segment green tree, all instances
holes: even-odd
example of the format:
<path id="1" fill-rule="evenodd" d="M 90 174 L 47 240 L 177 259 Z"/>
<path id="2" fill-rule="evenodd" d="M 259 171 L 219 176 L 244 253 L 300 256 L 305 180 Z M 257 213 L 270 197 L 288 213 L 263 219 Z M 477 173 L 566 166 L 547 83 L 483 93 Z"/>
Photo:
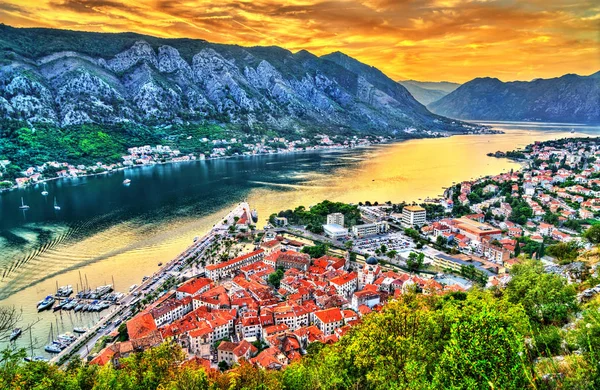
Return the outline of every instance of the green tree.
<path id="1" fill-rule="evenodd" d="M 439 246 L 444 246 L 446 245 L 448 241 L 447 240 L 444 236 L 440 235 L 436 237 L 436 244 Z"/>
<path id="2" fill-rule="evenodd" d="M 526 349 L 521 328 L 528 322 L 522 310 L 512 307 L 507 307 L 511 314 L 501 312 L 491 299 L 486 296 L 480 300 L 469 299 L 468 304 L 460 307 L 453 305 L 446 311 L 451 319 L 450 336 L 440 357 L 433 379 L 433 388 L 494 389 L 519 389 L 526 388 L 532 380 L 531 368 L 526 359 Z"/>
<path id="3" fill-rule="evenodd" d="M 545 273 L 542 263 L 535 261 L 529 261 L 522 264 L 515 265 L 512 269 L 512 279 L 507 285 L 505 297 L 512 303 L 521 304 L 531 320 L 543 325 L 553 324 L 558 325 L 566 323 L 573 312 L 578 308 L 575 300 L 576 292 L 575 288 L 567 283 L 563 277 L 553 274 Z"/>
<path id="4" fill-rule="evenodd" d="M 329 248 L 327 244 L 318 244 L 314 246 L 306 246 L 302 248 L 301 252 L 309 254 L 311 258 L 319 258 L 327 254 Z"/>
<path id="5" fill-rule="evenodd" d="M 221 361 L 218 363 L 218 367 L 221 372 L 223 372 L 230 368 L 226 361 Z"/>
<path id="6" fill-rule="evenodd" d="M 561 264 L 570 263 L 577 259 L 579 252 L 579 245 L 575 242 L 563 243 L 565 242 L 561 242 L 554 245 L 549 246 L 546 251 L 547 254 L 556 258 Z"/>
<path id="7" fill-rule="evenodd" d="M 411 252 L 408 257 L 406 261 L 407 268 L 411 271 L 416 271 L 423 267 L 424 260 L 425 255 L 421 252 L 417 253 L 413 252 Z"/>
<path id="8" fill-rule="evenodd" d="M 586 230 L 584 234 L 584 238 L 591 243 L 595 245 L 596 245 L 600 244 L 600 224 L 597 224 L 592 226 L 587 230 Z"/>
<path id="9" fill-rule="evenodd" d="M 119 341 L 127 341 L 129 338 L 127 330 L 127 326 L 125 322 L 124 322 L 119 326 L 118 331 L 119 335 L 118 337 Z"/>
<path id="10" fill-rule="evenodd" d="M 283 269 L 279 268 L 268 276 L 268 282 L 276 288 L 279 288 L 280 286 L 281 281 L 284 276 L 284 272 Z"/>

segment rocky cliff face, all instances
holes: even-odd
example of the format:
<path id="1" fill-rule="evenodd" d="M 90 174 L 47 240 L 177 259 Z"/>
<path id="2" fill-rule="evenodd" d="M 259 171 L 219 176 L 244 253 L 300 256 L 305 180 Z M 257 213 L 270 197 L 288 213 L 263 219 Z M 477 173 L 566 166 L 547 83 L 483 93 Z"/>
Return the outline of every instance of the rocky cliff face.
<path id="1" fill-rule="evenodd" d="M 42 29 L 17 29 L 0 24 L 0 117 L 38 122 L 50 122 L 63 126 L 87 123 L 107 123 L 130 122 L 151 125 L 205 120 L 242 125 L 298 129 L 308 126 L 390 132 L 412 127 L 432 130 L 463 131 L 463 124 L 432 114 L 402 87 L 377 70 L 339 53 L 319 58 L 304 51 L 295 54 L 277 47 L 246 48 L 191 40 L 169 40 L 132 34 L 101 34 Z M 27 42 L 40 43 L 43 47 L 28 46 Z"/>
<path id="2" fill-rule="evenodd" d="M 600 72 L 589 76 L 581 76 L 569 74 L 553 79 L 539 79 L 529 82 L 509 82 L 505 83 L 495 78 L 478 78 L 464 84 L 451 93 L 428 105 L 429 109 L 438 114 L 460 119 L 479 120 L 537 121 L 554 122 L 591 123 L 600 123 Z"/>

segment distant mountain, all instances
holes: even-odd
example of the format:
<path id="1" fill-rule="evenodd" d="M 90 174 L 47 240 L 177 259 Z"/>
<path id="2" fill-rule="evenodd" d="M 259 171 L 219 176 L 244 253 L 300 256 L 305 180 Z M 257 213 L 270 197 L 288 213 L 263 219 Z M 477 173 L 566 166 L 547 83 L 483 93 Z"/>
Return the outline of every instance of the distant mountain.
<path id="1" fill-rule="evenodd" d="M 459 119 L 474 120 L 503 120 L 526 121 L 562 122 L 585 123 L 600 123 L 600 71 L 590 76 L 581 76 L 573 74 L 567 74 L 561 77 L 550 79 L 537 79 L 530 82 L 517 81 L 513 82 L 503 82 L 495 78 L 477 78 L 461 86 L 453 92 L 435 102 L 428 105 L 429 109 L 437 114 Z"/>
<path id="2" fill-rule="evenodd" d="M 156 125 L 202 121 L 237 125 L 250 130 L 254 128 L 303 131 L 307 128 L 339 131 L 345 129 L 383 133 L 388 133 L 409 128 L 462 132 L 465 124 L 433 114 L 414 99 L 406 89 L 375 69 L 340 53 L 319 57 L 305 51 L 294 53 L 278 47 L 245 47 L 215 44 L 195 39 L 165 39 L 131 33 L 109 34 L 35 28 L 23 29 L 0 25 L 0 117 L 38 122 L 49 122 L 62 126 L 87 123 L 136 123 L 146 125 Z"/>
<path id="3" fill-rule="evenodd" d="M 457 83 L 447 82 L 424 82 L 413 80 L 406 80 L 402 81 L 397 81 L 409 91 L 416 100 L 425 105 L 429 104 L 440 99 L 453 91 L 461 85 Z"/>

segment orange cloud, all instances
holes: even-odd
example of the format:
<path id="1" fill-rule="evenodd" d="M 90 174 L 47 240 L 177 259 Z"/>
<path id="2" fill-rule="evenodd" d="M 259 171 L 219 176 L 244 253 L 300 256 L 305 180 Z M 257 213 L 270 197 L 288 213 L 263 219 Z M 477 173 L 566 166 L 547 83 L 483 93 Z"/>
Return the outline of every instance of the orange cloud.
<path id="1" fill-rule="evenodd" d="M 0 21 L 19 27 L 48 27 L 78 30 L 113 32 L 130 31 L 164 37 L 188 37 L 205 39 L 212 42 L 245 45 L 278 45 L 293 51 L 304 49 L 320 55 L 338 50 L 377 67 L 394 79 L 445 80 L 463 82 L 475 77 L 490 76 L 508 80 L 553 77 L 567 73 L 590 74 L 600 69 L 600 36 L 598 29 L 600 10 L 595 0 L 530 0 L 517 2 L 505 0 L 368 0 L 323 1 L 303 0 L 282 1 L 272 0 L 219 1 L 195 0 L 35 0 L 24 3 L 20 0 L 0 0 Z"/>

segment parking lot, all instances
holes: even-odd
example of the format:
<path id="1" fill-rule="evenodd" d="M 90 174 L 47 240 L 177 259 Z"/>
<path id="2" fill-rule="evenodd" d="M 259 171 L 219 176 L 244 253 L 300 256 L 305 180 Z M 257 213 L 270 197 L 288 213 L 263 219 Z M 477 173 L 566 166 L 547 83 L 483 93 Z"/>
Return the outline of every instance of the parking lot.
<path id="1" fill-rule="evenodd" d="M 412 240 L 401 232 L 393 232 L 382 235 L 378 235 L 356 240 L 354 242 L 354 250 L 366 254 L 375 254 L 376 250 L 381 248 L 384 244 L 388 252 L 389 251 L 393 250 L 398 252 L 413 248 L 415 246 Z"/>

